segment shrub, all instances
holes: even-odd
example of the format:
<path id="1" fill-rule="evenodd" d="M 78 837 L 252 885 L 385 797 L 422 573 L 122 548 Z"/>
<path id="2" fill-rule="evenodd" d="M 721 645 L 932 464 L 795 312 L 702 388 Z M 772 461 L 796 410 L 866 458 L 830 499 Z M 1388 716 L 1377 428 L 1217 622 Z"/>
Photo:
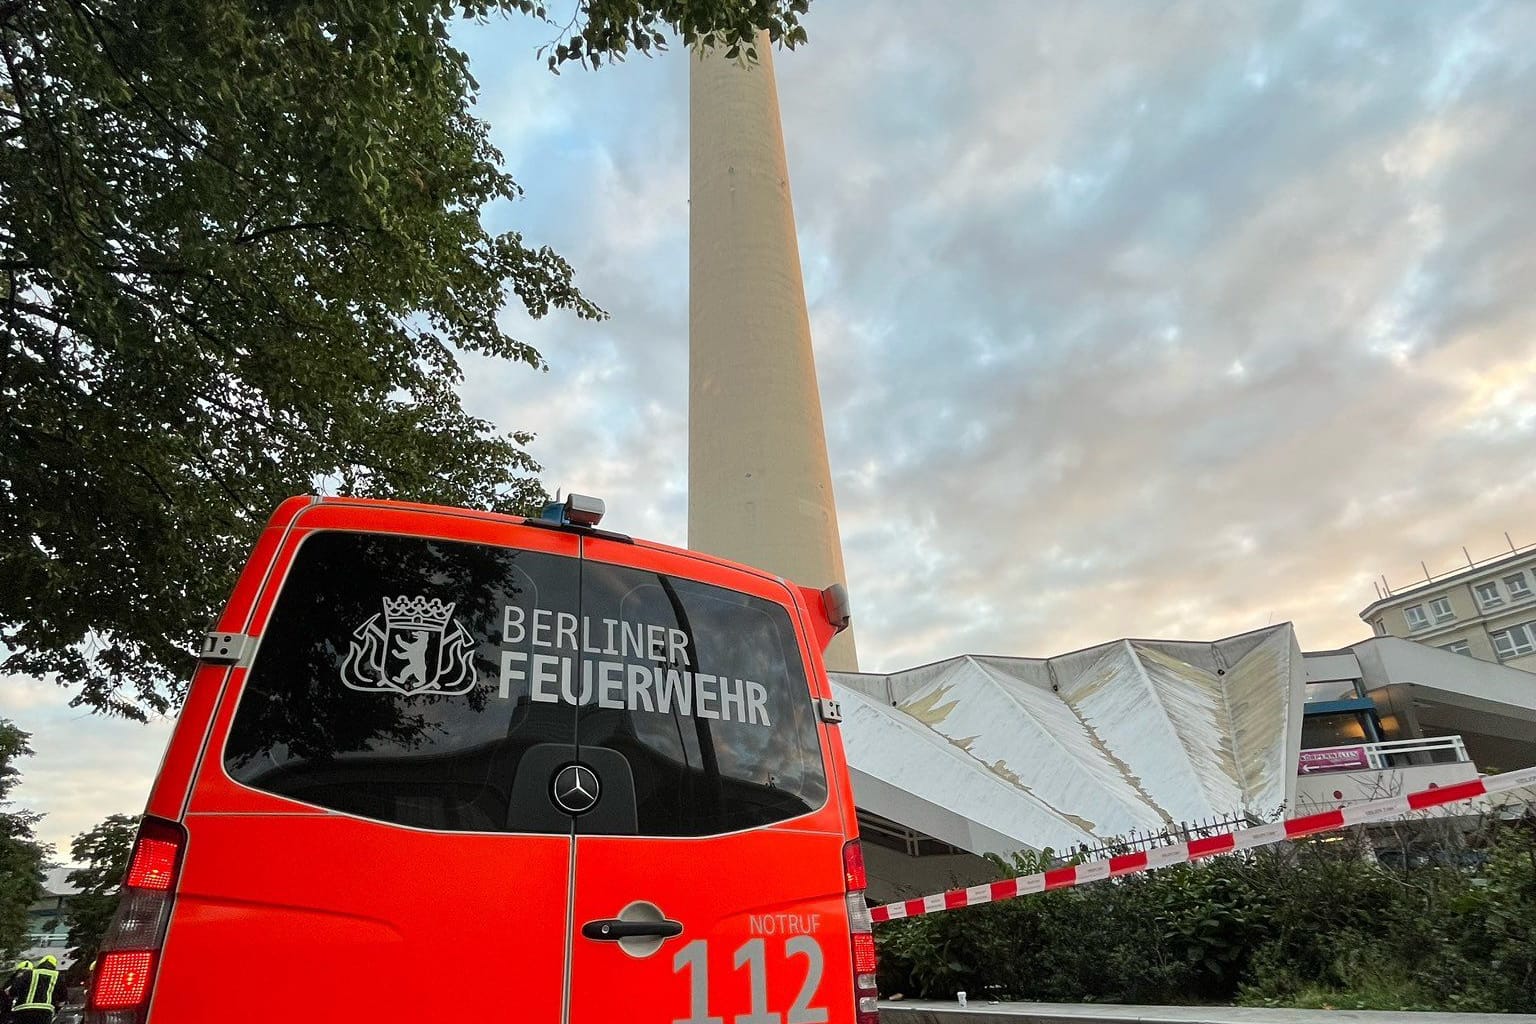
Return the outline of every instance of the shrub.
<path id="1" fill-rule="evenodd" d="M 1397 1010 L 1470 1010 L 1520 1012 L 1536 1011 L 1536 818 L 1512 822 L 1487 821 L 1465 834 L 1437 822 L 1400 830 L 1391 868 L 1378 861 L 1363 831 L 1289 844 L 1140 875 L 878 926 L 881 991 L 947 999 L 957 990 L 1030 1000 L 1165 1003 L 1236 1001 L 1253 1004 Z M 1038 871 L 1049 862 L 1049 852 L 997 864 L 1015 876 Z"/>

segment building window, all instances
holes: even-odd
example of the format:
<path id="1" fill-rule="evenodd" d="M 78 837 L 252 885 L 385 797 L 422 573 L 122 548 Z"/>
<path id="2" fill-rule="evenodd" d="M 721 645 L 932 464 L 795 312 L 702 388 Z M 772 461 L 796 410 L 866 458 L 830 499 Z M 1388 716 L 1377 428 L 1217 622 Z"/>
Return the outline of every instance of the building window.
<path id="1" fill-rule="evenodd" d="M 1448 598 L 1444 597 L 1437 597 L 1430 602 L 1430 611 L 1436 623 L 1441 623 L 1453 620 L 1455 616 Z"/>
<path id="2" fill-rule="evenodd" d="M 1490 581 L 1485 583 L 1477 584 L 1475 589 L 1479 604 L 1485 608 L 1498 606 L 1503 604 L 1503 599 L 1499 594 L 1496 582 Z"/>
<path id="3" fill-rule="evenodd" d="M 1438 646 L 1443 650 L 1458 654 L 1470 656 L 1470 646 L 1468 641 L 1464 640 L 1459 640 Z"/>
<path id="4" fill-rule="evenodd" d="M 1306 703 L 1355 699 L 1363 696 L 1355 680 L 1329 680 L 1320 682 L 1308 682 L 1305 686 L 1305 699 Z"/>
<path id="5" fill-rule="evenodd" d="M 1386 636 L 1387 632 L 1383 619 L 1377 618 L 1373 623 L 1374 631 L 1377 636 Z"/>
<path id="6" fill-rule="evenodd" d="M 1490 633 L 1496 651 L 1501 658 L 1517 657 L 1533 653 L 1536 649 L 1536 621 L 1513 626 L 1507 629 Z"/>
<path id="7" fill-rule="evenodd" d="M 1301 749 L 1311 749 L 1354 744 L 1368 741 L 1371 737 L 1370 726 L 1367 722 L 1367 715 L 1375 716 L 1369 712 L 1349 712 L 1345 713 L 1309 714 L 1303 715 Z"/>
<path id="8" fill-rule="evenodd" d="M 1408 625 L 1411 630 L 1421 630 L 1428 626 L 1429 622 L 1422 605 L 1415 605 L 1404 608 L 1404 614 Z"/>
<path id="9" fill-rule="evenodd" d="M 1530 596 L 1531 592 L 1524 573 L 1520 572 L 1504 578 L 1504 582 L 1512 600 L 1519 600 Z"/>

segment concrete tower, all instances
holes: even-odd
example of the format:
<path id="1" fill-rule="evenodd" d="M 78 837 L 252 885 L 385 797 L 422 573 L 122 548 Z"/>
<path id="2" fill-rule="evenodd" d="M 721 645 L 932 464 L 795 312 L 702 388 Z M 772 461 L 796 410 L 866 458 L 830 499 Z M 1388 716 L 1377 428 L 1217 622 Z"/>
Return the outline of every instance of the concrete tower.
<path id="1" fill-rule="evenodd" d="M 743 67 L 717 53 L 691 56 L 689 503 L 689 547 L 766 569 L 807 587 L 846 582 L 807 312 L 770 47 L 766 34 L 759 34 L 757 66 Z M 858 667 L 851 629 L 835 639 L 826 657 L 829 670 L 852 671 Z"/>

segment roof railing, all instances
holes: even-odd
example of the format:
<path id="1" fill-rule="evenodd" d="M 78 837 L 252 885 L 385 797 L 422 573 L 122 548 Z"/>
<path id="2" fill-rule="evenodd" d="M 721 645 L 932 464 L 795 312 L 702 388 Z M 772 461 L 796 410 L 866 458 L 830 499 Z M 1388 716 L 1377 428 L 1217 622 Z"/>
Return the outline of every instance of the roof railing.
<path id="1" fill-rule="evenodd" d="M 1427 764 L 1460 763 L 1470 761 L 1461 735 L 1385 741 L 1373 743 L 1366 742 L 1333 746 L 1303 748 L 1304 753 L 1331 751 L 1351 752 L 1363 749 L 1366 761 L 1363 770 L 1382 770 Z"/>
<path id="2" fill-rule="evenodd" d="M 1421 581 L 1417 580 L 1393 590 L 1384 574 L 1380 574 L 1379 581 L 1372 580 L 1379 601 L 1403 595 L 1432 583 L 1501 561 L 1514 556 L 1536 550 L 1536 543 L 1516 546 L 1507 531 L 1504 535 L 1510 550 L 1481 559 L 1473 560 L 1465 545 L 1462 549 L 1467 565 L 1432 574 L 1424 561 L 1419 562 L 1426 578 Z"/>

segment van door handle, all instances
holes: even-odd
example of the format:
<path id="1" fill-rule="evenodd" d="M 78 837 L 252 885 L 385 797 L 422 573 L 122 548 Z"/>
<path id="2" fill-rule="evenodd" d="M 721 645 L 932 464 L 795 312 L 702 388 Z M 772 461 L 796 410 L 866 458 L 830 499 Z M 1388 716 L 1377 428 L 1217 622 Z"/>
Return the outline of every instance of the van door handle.
<path id="1" fill-rule="evenodd" d="M 617 941 L 629 938 L 669 938 L 682 934 L 683 926 L 681 922 L 670 920 L 653 921 L 610 919 L 588 921 L 582 928 L 582 935 L 587 938 L 602 941 Z"/>

